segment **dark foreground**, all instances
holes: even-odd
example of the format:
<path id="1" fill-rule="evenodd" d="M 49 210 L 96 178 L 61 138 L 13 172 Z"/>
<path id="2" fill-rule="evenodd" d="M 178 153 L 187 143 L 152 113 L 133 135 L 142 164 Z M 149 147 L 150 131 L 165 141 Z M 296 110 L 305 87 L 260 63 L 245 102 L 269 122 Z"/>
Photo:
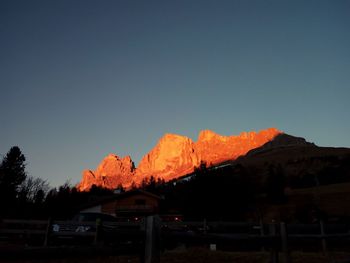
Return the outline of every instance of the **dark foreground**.
<path id="1" fill-rule="evenodd" d="M 190 249 L 179 249 L 165 252 L 161 254 L 160 262 L 179 263 L 192 262 L 199 263 L 220 262 L 224 263 L 228 262 L 233 263 L 270 263 L 270 254 L 267 252 L 235 252 L 213 251 L 202 248 L 192 248 Z M 87 251 L 88 257 L 80 255 L 79 256 L 69 255 L 69 257 L 50 258 L 32 260 L 26 259 L 13 259 L 3 260 L 2 263 L 40 263 L 44 262 L 53 263 L 106 263 L 104 262 L 113 263 L 136 263 L 140 262 L 138 256 L 94 256 Z M 327 263 L 331 262 L 342 263 L 350 262 L 350 252 L 332 252 L 327 256 L 321 254 L 323 253 L 317 253 L 293 252 L 291 255 L 291 262 L 296 263 Z M 281 258 L 279 262 L 283 262 Z"/>

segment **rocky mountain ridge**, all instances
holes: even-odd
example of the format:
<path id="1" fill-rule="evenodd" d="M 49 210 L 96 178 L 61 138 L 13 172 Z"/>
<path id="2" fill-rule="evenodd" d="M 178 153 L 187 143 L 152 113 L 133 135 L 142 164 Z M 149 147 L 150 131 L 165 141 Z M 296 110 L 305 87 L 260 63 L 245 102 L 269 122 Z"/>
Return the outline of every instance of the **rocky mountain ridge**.
<path id="1" fill-rule="evenodd" d="M 76 186 L 81 191 L 89 190 L 92 185 L 100 186 L 112 189 L 120 185 L 129 188 L 132 183 L 139 184 L 143 178 L 153 176 L 156 178 L 161 178 L 167 181 L 184 175 L 192 172 L 203 163 L 208 167 L 227 161 L 234 160 L 247 153 L 251 150 L 259 147 L 271 141 L 277 136 L 284 133 L 275 128 L 271 128 L 257 132 L 244 132 L 237 136 L 223 136 L 209 130 L 201 131 L 196 142 L 185 136 L 173 134 L 165 134 L 154 148 L 142 158 L 137 168 L 135 168 L 130 156 L 121 158 L 114 154 L 110 154 L 104 158 L 95 171 L 87 170 L 83 171 L 83 176 L 81 182 Z"/>

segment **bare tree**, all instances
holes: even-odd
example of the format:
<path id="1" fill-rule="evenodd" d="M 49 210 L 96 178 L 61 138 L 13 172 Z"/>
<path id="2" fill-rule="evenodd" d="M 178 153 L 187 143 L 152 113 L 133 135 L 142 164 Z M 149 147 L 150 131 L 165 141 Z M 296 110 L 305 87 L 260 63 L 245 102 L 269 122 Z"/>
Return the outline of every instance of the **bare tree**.
<path id="1" fill-rule="evenodd" d="M 40 178 L 35 178 L 31 176 L 27 176 L 26 180 L 21 184 L 19 192 L 19 196 L 21 200 L 24 200 L 28 202 L 35 202 L 40 196 L 44 196 L 41 198 L 44 198 L 47 194 L 50 188 L 50 187 L 47 181 Z"/>

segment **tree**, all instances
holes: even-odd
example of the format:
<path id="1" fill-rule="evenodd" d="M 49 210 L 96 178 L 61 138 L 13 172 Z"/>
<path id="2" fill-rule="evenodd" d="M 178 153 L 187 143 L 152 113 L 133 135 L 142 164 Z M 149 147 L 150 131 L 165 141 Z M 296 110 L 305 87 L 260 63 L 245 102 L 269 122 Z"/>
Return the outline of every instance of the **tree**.
<path id="1" fill-rule="evenodd" d="M 39 196 L 43 195 L 43 197 L 45 197 L 50 188 L 50 187 L 46 180 L 44 180 L 40 178 L 35 178 L 31 176 L 27 176 L 27 177 L 22 183 L 19 188 L 19 199 L 23 200 L 26 202 L 35 202 L 36 197 L 40 191 Z"/>
<path id="2" fill-rule="evenodd" d="M 133 190 L 137 189 L 138 188 L 136 183 L 134 182 L 136 181 L 132 181 L 131 188 Z"/>
<path id="3" fill-rule="evenodd" d="M 25 157 L 18 146 L 13 146 L 9 151 L 3 159 L 0 165 L 0 202 L 4 212 L 6 213 L 9 208 L 14 208 L 19 189 L 20 186 L 27 176 L 25 169 Z"/>
<path id="4" fill-rule="evenodd" d="M 114 193 L 124 193 L 126 191 L 122 184 L 120 182 L 117 187 L 114 191 Z"/>
<path id="5" fill-rule="evenodd" d="M 276 204 L 280 204 L 286 202 L 286 196 L 284 192 L 285 187 L 286 185 L 286 181 L 283 169 L 281 165 L 278 165 L 276 169 L 272 164 L 269 168 L 269 173 L 266 180 L 266 186 L 265 184 L 267 198 L 270 202 Z"/>
<path id="6" fill-rule="evenodd" d="M 11 148 L 2 161 L 0 168 L 1 172 L 0 183 L 1 190 L 8 192 L 17 193 L 18 188 L 22 182 L 26 179 L 25 164 L 25 157 L 17 145 Z"/>

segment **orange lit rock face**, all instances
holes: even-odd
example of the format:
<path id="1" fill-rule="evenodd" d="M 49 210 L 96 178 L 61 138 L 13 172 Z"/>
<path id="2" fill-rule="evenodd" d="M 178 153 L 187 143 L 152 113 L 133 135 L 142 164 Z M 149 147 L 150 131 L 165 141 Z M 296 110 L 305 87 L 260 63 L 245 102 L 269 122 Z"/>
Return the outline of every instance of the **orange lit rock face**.
<path id="1" fill-rule="evenodd" d="M 93 184 L 94 185 L 109 188 L 111 189 L 116 187 L 121 184 L 124 186 L 128 187 L 133 179 L 135 171 L 134 165 L 129 155 L 121 159 L 117 156 L 113 154 L 109 154 L 100 164 L 96 170 L 96 171 L 85 170 L 83 173 L 83 179 L 77 187 L 80 191 L 89 190 Z"/>
<path id="2" fill-rule="evenodd" d="M 196 143 L 196 151 L 199 155 L 202 161 L 206 163 L 208 167 L 209 166 L 213 165 L 229 160 L 235 159 L 240 156 L 245 154 L 252 149 L 259 147 L 271 140 L 277 135 L 281 133 L 281 132 L 274 128 L 272 128 L 265 130 L 258 132 L 260 133 L 252 132 L 244 132 L 237 136 L 222 136 L 215 133 L 211 131 L 202 131 L 199 135 L 198 141 Z"/>
<path id="3" fill-rule="evenodd" d="M 82 191 L 90 189 L 92 185 L 100 185 L 100 180 L 97 179 L 94 174 L 91 170 L 84 170 L 81 182 L 77 185 L 77 188 Z"/>
<path id="4" fill-rule="evenodd" d="M 190 138 L 183 136 L 171 134 L 167 134 L 161 138 L 157 145 L 147 154 L 141 160 L 137 169 L 135 169 L 131 158 L 128 156 L 121 159 L 116 155 L 110 154 L 101 162 L 96 171 L 84 170 L 82 181 L 77 186 L 79 190 L 89 190 L 93 184 L 112 189 L 121 184 L 125 187 L 129 187 L 134 182 L 139 185 L 143 178 L 153 176 L 157 178 L 162 178 L 167 181 L 192 172 L 203 162 L 208 166 L 214 165 L 222 162 L 235 159 L 240 156 L 245 154 L 250 150 L 261 146 L 271 140 L 281 132 L 274 128 L 270 128 L 259 132 L 244 132 L 237 136 L 222 136 L 208 130 L 200 132 L 197 142 L 193 142 Z"/>
<path id="5" fill-rule="evenodd" d="M 192 172 L 194 167 L 198 167 L 200 160 L 195 150 L 195 145 L 191 139 L 184 136 L 169 134 L 164 135 L 154 149 L 142 158 L 136 172 L 138 178 L 141 178 L 149 176 L 161 177 L 167 181 L 176 177 L 182 175 Z"/>

